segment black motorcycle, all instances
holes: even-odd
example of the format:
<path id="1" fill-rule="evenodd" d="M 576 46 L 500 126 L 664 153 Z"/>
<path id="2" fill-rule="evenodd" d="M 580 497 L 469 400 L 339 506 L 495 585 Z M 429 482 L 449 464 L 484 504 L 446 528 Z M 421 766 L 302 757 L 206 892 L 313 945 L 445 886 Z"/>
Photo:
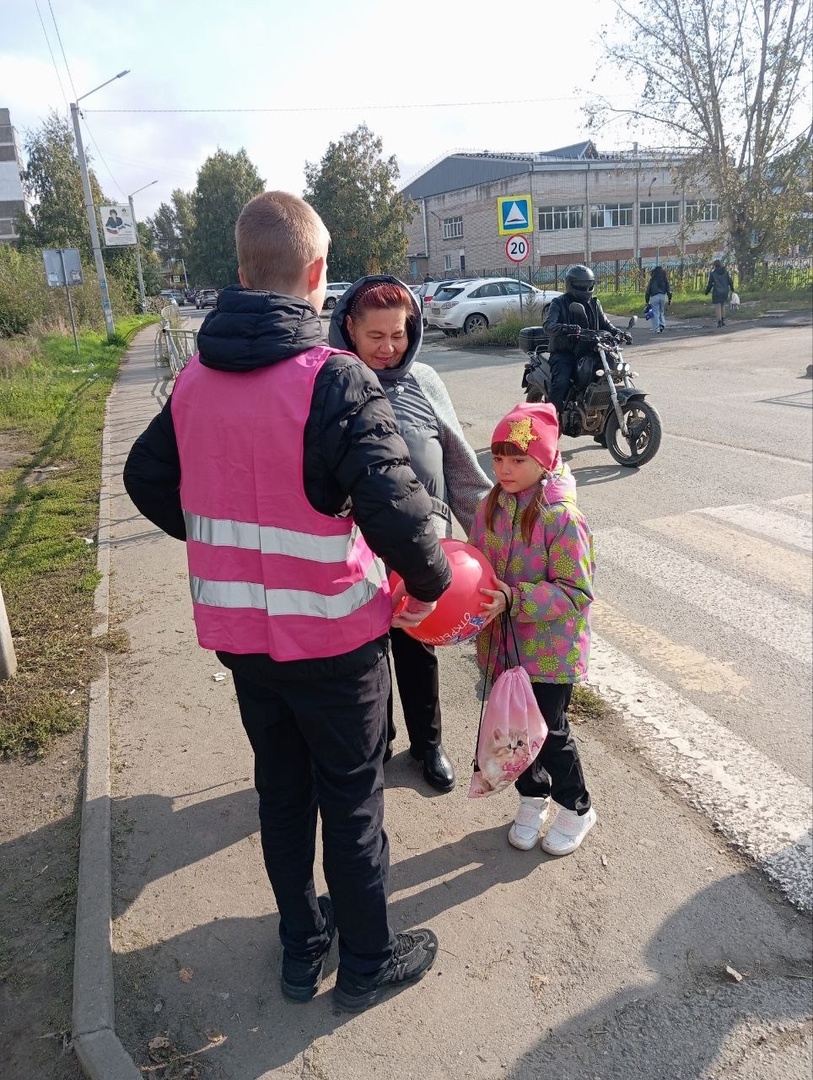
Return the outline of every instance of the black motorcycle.
<path id="1" fill-rule="evenodd" d="M 634 386 L 632 369 L 624 359 L 622 349 L 623 334 L 586 329 L 586 314 L 582 305 L 572 304 L 570 309 L 574 324 L 580 325 L 579 335 L 574 344 L 577 360 L 575 378 L 563 405 L 560 422 L 562 434 L 574 438 L 590 435 L 606 447 L 616 462 L 625 467 L 638 467 L 650 462 L 659 449 L 662 436 L 661 419 L 655 407 L 646 400 L 646 392 Z M 547 335 L 542 327 L 525 327 L 520 331 L 519 346 L 528 357 L 521 383 L 528 402 L 550 401 L 551 373 Z M 628 329 L 638 321 L 632 316 Z"/>

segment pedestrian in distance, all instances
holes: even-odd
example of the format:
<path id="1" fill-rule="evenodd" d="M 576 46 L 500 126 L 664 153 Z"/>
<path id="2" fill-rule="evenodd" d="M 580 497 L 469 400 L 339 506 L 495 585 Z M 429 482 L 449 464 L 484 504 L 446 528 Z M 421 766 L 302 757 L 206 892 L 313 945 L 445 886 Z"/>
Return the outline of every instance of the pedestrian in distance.
<path id="1" fill-rule="evenodd" d="M 389 847 L 383 824 L 383 758 L 386 745 L 387 655 L 389 626 L 418 625 L 450 583 L 451 571 L 431 523 L 433 504 L 410 467 L 407 449 L 379 382 L 358 358 L 323 345 L 319 313 L 325 298 L 329 233 L 310 205 L 286 192 L 270 191 L 245 205 L 235 226 L 240 284 L 226 287 L 200 328 L 197 353 L 180 373 L 169 401 L 128 453 L 124 486 L 140 511 L 168 534 L 185 541 L 198 642 L 232 671 L 242 721 L 253 751 L 263 857 L 279 913 L 282 993 L 291 1001 L 306 1002 L 316 994 L 335 930 L 338 934 L 339 960 L 334 998 L 339 1006 L 355 1012 L 371 1006 L 386 989 L 421 978 L 434 962 L 438 941 L 430 929 L 395 934 L 386 912 Z M 405 614 L 394 619 L 384 562 L 403 576 L 409 598 Z M 330 895 L 316 897 L 314 872 L 317 812 L 322 820 L 323 868 Z"/>
<path id="2" fill-rule="evenodd" d="M 350 348 L 377 377 L 393 409 L 400 432 L 409 448 L 411 466 L 433 501 L 433 524 L 440 537 L 452 537 L 452 514 L 467 532 L 477 506 L 492 485 L 465 437 L 446 388 L 433 368 L 417 361 L 423 334 L 420 306 L 411 290 L 400 279 L 382 274 L 361 278 L 344 294 L 334 310 L 329 327 L 329 341 L 335 348 Z M 413 638 L 402 629 L 394 628 L 391 633 L 392 662 L 409 738 L 411 758 L 422 762 L 424 780 L 436 790 L 448 793 L 455 785 L 454 768 L 442 745 L 438 666 L 434 647 Z M 385 761 L 391 756 L 395 734 L 392 693 L 388 705 L 388 746 Z"/>
<path id="3" fill-rule="evenodd" d="M 651 305 L 652 311 L 652 328 L 654 333 L 662 333 L 665 329 L 665 306 L 672 303 L 672 293 L 667 273 L 661 265 L 656 265 L 651 272 L 645 295 L 645 302 Z"/>
<path id="4" fill-rule="evenodd" d="M 497 577 L 497 590 L 484 589 L 483 609 L 492 619 L 507 610 L 519 643 L 519 661 L 530 677 L 533 692 L 549 731 L 537 757 L 515 782 L 520 802 L 508 835 L 509 844 L 524 851 L 534 849 L 554 801 L 559 808 L 540 846 L 549 854 L 563 856 L 575 852 L 596 822 L 578 751 L 566 716 L 574 685 L 586 676 L 590 646 L 590 607 L 593 597 L 594 558 L 592 533 L 576 503 L 575 482 L 557 450 L 558 422 L 553 404 L 518 404 L 497 424 L 490 442 L 497 482 L 476 513 L 469 540 L 491 563 Z M 491 626 L 477 636 L 477 658 L 486 678 L 495 679 L 502 671 L 502 656 L 490 654 Z"/>
<path id="5" fill-rule="evenodd" d="M 716 309 L 718 328 L 725 326 L 725 307 L 734 288 L 733 280 L 720 259 L 714 261 L 704 293 L 707 295 L 711 292 L 712 302 Z"/>

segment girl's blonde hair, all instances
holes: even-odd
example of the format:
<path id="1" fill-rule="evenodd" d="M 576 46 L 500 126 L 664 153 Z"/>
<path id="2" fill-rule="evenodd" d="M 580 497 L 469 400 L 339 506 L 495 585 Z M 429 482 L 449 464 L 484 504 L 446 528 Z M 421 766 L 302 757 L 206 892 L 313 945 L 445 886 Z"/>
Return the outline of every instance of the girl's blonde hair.
<path id="1" fill-rule="evenodd" d="M 520 532 L 523 542 L 530 547 L 534 527 L 539 520 L 542 510 L 547 504 L 545 497 L 544 488 L 540 483 L 536 493 L 522 513 L 520 521 Z M 499 494 L 502 489 L 498 481 L 494 486 L 486 498 L 485 509 L 485 523 L 488 531 L 493 531 L 495 517 Z M 510 442 L 492 443 L 491 448 L 492 455 L 501 456 L 521 457 L 528 456 L 519 449 L 516 444 Z M 543 469 L 542 480 L 550 474 Z"/>

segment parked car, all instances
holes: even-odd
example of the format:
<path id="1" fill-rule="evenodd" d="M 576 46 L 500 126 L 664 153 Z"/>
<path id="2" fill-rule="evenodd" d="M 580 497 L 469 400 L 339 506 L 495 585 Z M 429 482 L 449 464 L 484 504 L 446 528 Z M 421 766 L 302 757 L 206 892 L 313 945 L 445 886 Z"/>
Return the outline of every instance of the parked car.
<path id="1" fill-rule="evenodd" d="M 424 327 L 428 326 L 427 314 L 430 309 L 434 295 L 444 287 L 453 283 L 456 279 L 443 279 L 439 281 L 424 282 L 414 290 L 416 294 L 420 299 Z"/>
<path id="2" fill-rule="evenodd" d="M 448 284 L 434 295 L 426 314 L 429 325 L 438 327 L 448 335 L 486 329 L 503 318 L 509 313 L 520 312 L 520 292 L 524 304 L 529 303 L 535 306 L 538 317 L 541 323 L 552 300 L 562 293 L 552 290 L 540 290 L 528 283 L 509 278 L 481 278 L 468 281 L 459 280 Z"/>
<path id="3" fill-rule="evenodd" d="M 218 291 L 215 289 L 201 289 L 198 294 L 195 302 L 197 310 L 209 307 L 216 307 L 218 299 Z"/>
<path id="4" fill-rule="evenodd" d="M 336 282 L 332 283 L 328 283 L 326 293 L 324 304 L 324 308 L 328 310 L 334 309 L 338 300 L 353 283 L 351 282 Z"/>
<path id="5" fill-rule="evenodd" d="M 186 300 L 184 293 L 180 290 L 176 289 L 172 289 L 168 290 L 161 290 L 160 295 L 163 298 L 168 302 L 174 301 L 180 306 L 185 306 Z"/>

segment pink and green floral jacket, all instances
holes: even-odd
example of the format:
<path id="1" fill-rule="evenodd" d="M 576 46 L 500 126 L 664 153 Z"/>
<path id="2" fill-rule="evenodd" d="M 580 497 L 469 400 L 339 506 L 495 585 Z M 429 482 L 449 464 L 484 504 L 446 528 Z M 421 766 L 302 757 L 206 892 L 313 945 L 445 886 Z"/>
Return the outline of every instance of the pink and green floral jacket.
<path id="1" fill-rule="evenodd" d="M 559 475 L 549 480 L 544 491 L 548 502 L 535 526 L 530 547 L 525 546 L 520 533 L 521 513 L 533 496 L 535 488 L 515 496 L 501 491 L 492 532 L 485 528 L 485 500 L 478 506 L 468 541 L 487 557 L 499 578 L 512 588 L 513 600 L 510 612 L 519 647 L 520 662 L 534 682 L 574 683 L 586 676 L 590 649 L 590 605 L 593 599 L 594 552 L 592 535 L 586 521 L 576 504 L 575 481 L 565 465 Z M 490 661 L 488 655 L 492 626 L 488 626 L 477 636 L 477 653 L 479 664 L 495 677 L 503 670 L 502 656 L 497 657 L 499 623 L 495 622 Z M 515 652 L 511 642 L 510 667 L 515 663 Z"/>

